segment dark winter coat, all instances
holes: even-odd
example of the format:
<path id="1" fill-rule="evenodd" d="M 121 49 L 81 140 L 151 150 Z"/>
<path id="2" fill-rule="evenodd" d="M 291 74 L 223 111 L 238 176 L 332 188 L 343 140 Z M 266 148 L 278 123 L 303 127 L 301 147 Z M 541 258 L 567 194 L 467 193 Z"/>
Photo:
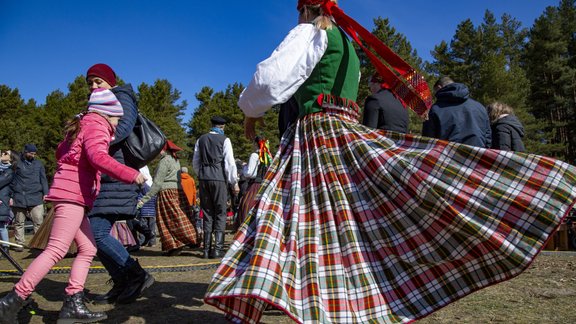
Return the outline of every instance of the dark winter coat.
<path id="1" fill-rule="evenodd" d="M 513 115 L 508 115 L 501 118 L 492 124 L 492 134 L 493 138 L 492 143 L 492 148 L 502 150 L 519 152 L 523 152 L 526 150 L 522 140 L 524 136 L 524 129 L 521 123 L 517 117 Z"/>
<path id="2" fill-rule="evenodd" d="M 485 148 L 491 148 L 491 129 L 488 114 L 486 108 L 481 104 L 469 97 L 469 90 L 465 85 L 458 83 L 452 83 L 437 91 L 436 96 L 437 100 L 430 110 L 429 115 L 429 119 L 423 124 L 422 135 L 425 136 Z"/>
<path id="3" fill-rule="evenodd" d="M 0 170 L 0 222 L 7 222 L 10 216 L 10 207 L 9 203 L 11 195 L 11 190 L 10 186 L 14 173 L 12 169 L 13 168 L 9 168 L 4 170 Z"/>
<path id="4" fill-rule="evenodd" d="M 48 194 L 49 188 L 44 166 L 41 161 L 34 159 L 31 161 L 26 161 L 25 157 L 22 154 L 21 160 L 17 165 L 11 184 L 13 207 L 26 208 L 42 205 L 44 202 L 44 196 Z"/>
<path id="5" fill-rule="evenodd" d="M 408 110 L 404 108 L 400 101 L 387 89 L 381 89 L 380 91 L 366 98 L 363 116 L 363 124 L 369 127 L 403 133 L 408 133 L 409 123 L 409 119 Z"/>
<path id="6" fill-rule="evenodd" d="M 124 219 L 133 219 L 138 213 L 137 206 L 139 187 L 135 184 L 127 184 L 119 181 L 105 174 L 102 174 L 100 192 L 95 201 L 93 207 L 87 216 L 91 217 L 98 216 L 103 217 L 108 216 L 112 216 L 119 220 Z M 125 164 L 124 157 L 120 144 L 124 140 L 129 136 L 135 125 L 138 114 L 138 108 L 136 102 L 136 98 L 132 86 L 128 84 L 110 89 L 116 96 L 123 108 L 124 113 L 115 131 L 114 138 L 110 146 L 110 155 L 118 162 Z"/>

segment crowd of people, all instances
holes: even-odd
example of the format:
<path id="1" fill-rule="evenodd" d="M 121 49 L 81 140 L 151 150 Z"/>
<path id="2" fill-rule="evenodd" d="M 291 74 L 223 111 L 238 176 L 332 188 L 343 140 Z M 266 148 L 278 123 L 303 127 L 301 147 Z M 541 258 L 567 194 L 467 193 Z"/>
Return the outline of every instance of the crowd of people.
<path id="1" fill-rule="evenodd" d="M 213 115 L 210 131 L 196 140 L 192 162 L 195 178 L 180 164 L 179 147 L 169 139 L 159 155 L 154 175 L 126 163 L 120 146 L 133 130 L 139 110 L 131 85 L 116 85 L 116 73 L 107 64 L 92 65 L 85 76 L 91 93 L 87 109 L 70 121 L 56 153 L 58 164 L 51 187 L 33 144 L 26 144 L 20 156 L 14 150 L 3 150 L 0 166 L 0 240 L 9 242 L 7 226 L 12 221 L 17 251 L 23 251 L 25 218 L 32 220 L 34 233 L 42 225 L 46 201 L 52 205 L 51 230 L 42 253 L 35 259 L 12 290 L 0 300 L 0 323 L 14 323 L 20 309 L 50 268 L 66 255 L 73 241 L 78 246 L 59 320 L 90 322 L 104 320 L 107 314 L 89 311 L 82 293 L 90 264 L 97 255 L 111 277 L 112 289 L 93 298 L 93 303 L 134 303 L 155 280 L 129 252 L 159 241 L 165 256 L 178 256 L 185 247 L 201 248 L 203 259 L 222 259 L 206 292 L 205 302 L 219 308 L 233 321 L 258 322 L 266 308 L 278 308 L 299 323 L 405 322 L 420 318 L 470 293 L 519 274 L 536 257 L 552 232 L 572 208 L 576 197 L 576 168 L 558 160 L 525 153 L 523 126 L 508 104 L 493 101 L 486 107 L 470 97 L 469 87 L 446 76 L 438 78 L 432 93 L 419 75 L 385 46 L 372 38 L 337 6 L 337 0 L 298 0 L 298 23 L 270 57 L 258 64 L 254 77 L 237 102 L 244 115 L 245 135 L 255 145 L 247 162 L 236 161 L 231 139 L 225 135 L 226 118 Z M 369 79 L 370 96 L 365 100 L 363 112 L 356 103 L 361 65 L 352 42 L 380 51 L 381 57 L 367 55 L 377 70 Z M 275 155 L 256 131 L 265 112 L 280 104 L 280 146 Z M 411 134 L 408 107 L 424 117 L 421 136 Z M 232 209 L 235 237 L 227 252 L 223 242 Z"/>

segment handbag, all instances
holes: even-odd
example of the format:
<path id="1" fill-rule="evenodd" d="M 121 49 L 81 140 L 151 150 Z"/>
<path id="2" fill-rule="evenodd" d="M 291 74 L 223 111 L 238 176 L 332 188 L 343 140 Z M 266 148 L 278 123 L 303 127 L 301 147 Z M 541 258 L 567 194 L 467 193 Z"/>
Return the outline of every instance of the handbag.
<path id="1" fill-rule="evenodd" d="M 132 133 L 122 142 L 121 146 L 124 156 L 125 164 L 134 168 L 139 169 L 146 165 L 157 157 L 165 146 L 166 141 L 166 137 L 160 128 L 153 122 L 140 113 L 139 113 Z"/>

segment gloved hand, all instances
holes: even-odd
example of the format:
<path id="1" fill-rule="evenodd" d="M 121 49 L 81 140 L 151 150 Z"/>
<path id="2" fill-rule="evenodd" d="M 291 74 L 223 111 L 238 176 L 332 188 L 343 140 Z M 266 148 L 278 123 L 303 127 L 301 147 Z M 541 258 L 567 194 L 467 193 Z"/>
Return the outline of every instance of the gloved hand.
<path id="1" fill-rule="evenodd" d="M 137 209 L 141 209 L 144 204 L 145 203 L 141 200 L 139 200 L 137 204 Z"/>

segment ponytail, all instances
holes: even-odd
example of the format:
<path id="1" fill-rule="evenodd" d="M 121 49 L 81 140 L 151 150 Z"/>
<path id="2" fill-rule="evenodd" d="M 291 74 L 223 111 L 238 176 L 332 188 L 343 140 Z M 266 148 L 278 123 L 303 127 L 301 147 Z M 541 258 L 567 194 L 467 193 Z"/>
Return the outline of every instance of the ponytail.
<path id="1" fill-rule="evenodd" d="M 64 128 L 64 133 L 66 140 L 69 144 L 73 143 L 74 141 L 77 137 L 80 130 L 80 122 L 83 117 L 86 113 L 87 112 L 82 112 L 74 117 L 74 118 L 68 121 Z"/>

